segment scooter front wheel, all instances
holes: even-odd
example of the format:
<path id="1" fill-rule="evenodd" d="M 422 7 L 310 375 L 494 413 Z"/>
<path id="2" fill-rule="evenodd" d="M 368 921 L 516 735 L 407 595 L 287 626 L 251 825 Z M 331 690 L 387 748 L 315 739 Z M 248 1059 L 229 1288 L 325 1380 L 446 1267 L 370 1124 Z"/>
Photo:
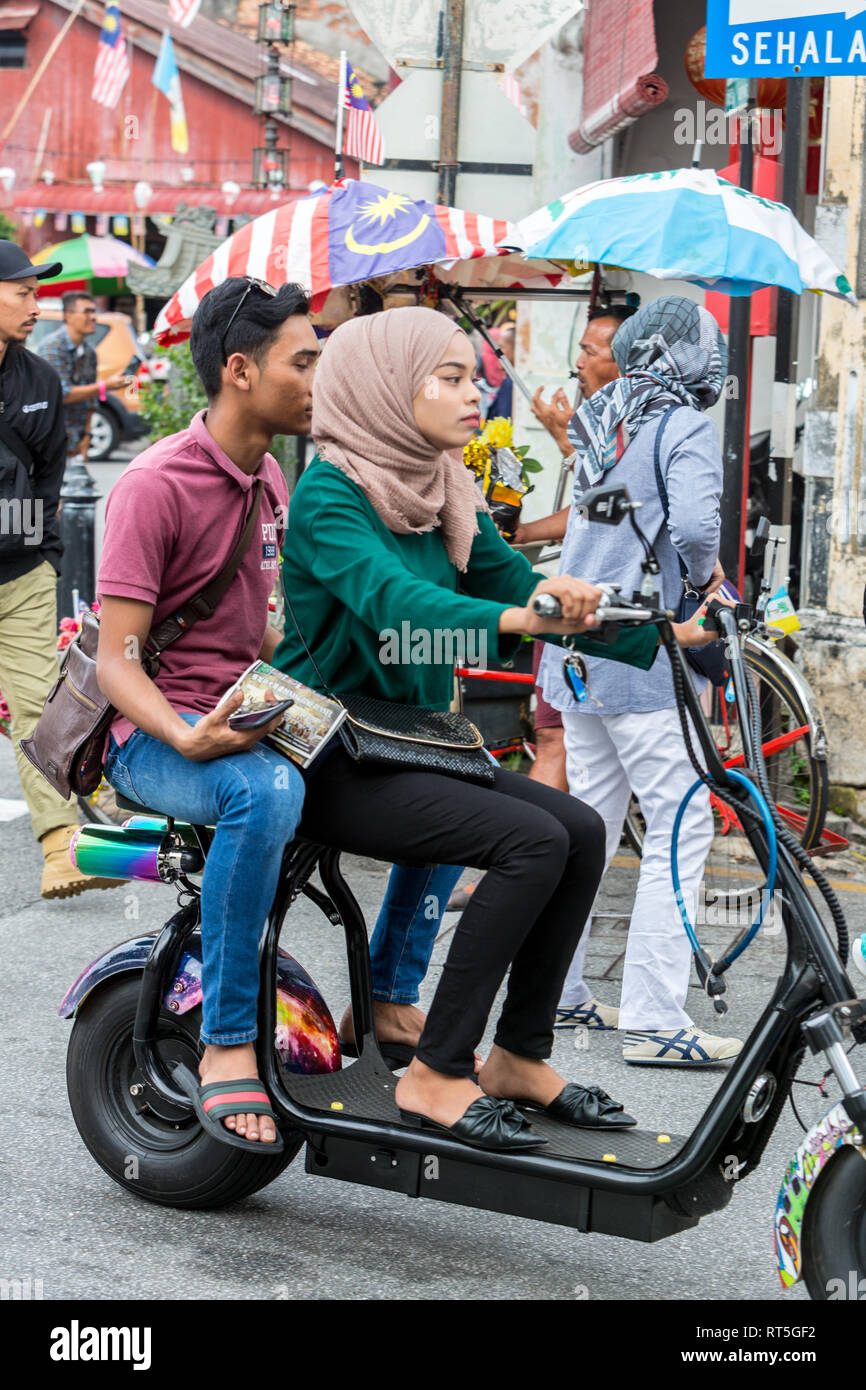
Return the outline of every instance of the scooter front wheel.
<path id="1" fill-rule="evenodd" d="M 866 1162 L 856 1148 L 847 1146 L 834 1156 L 818 1179 L 806 1207 L 803 1224 L 803 1277 L 811 1298 L 816 1301 L 861 1300 L 866 1296 Z"/>
<path id="2" fill-rule="evenodd" d="M 67 1054 L 67 1086 L 74 1122 L 94 1159 L 113 1180 L 140 1198 L 176 1208 L 220 1208 L 250 1195 L 272 1182 L 296 1156 L 303 1142 L 301 1136 L 284 1135 L 284 1150 L 272 1156 L 247 1153 L 209 1137 L 193 1113 L 165 1102 L 145 1084 L 135 1060 L 132 1037 L 140 986 L 140 974 L 116 976 L 97 988 L 85 999 L 74 1021 Z M 182 1061 L 195 1072 L 201 1052 L 198 1037 L 201 1019 L 199 1007 L 180 1017 L 164 1010 L 159 1022 L 157 1051 L 166 1063 Z"/>

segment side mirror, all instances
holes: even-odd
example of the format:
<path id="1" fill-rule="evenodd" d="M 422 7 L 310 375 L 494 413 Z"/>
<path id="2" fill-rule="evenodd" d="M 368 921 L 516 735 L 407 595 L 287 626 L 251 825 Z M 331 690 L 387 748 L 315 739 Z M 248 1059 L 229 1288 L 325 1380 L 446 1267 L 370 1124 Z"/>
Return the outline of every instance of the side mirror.
<path id="1" fill-rule="evenodd" d="M 600 485 L 586 491 L 574 499 L 574 503 L 579 513 L 590 521 L 610 525 L 618 525 L 637 504 L 632 503 L 627 487 L 614 483 Z"/>

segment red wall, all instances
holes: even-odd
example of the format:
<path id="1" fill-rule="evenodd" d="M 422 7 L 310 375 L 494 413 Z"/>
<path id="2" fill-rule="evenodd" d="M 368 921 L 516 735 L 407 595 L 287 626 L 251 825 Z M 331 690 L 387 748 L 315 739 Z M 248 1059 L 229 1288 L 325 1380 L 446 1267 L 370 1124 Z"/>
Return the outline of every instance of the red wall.
<path id="1" fill-rule="evenodd" d="M 252 146 L 263 145 L 263 119 L 253 115 L 248 105 L 181 71 L 181 82 L 189 134 L 189 155 L 180 155 L 171 150 L 168 100 L 150 84 L 155 58 L 132 43 L 132 73 L 113 112 L 99 105 L 90 96 L 99 30 L 80 15 L 73 23 L 35 89 L 0 154 L 0 162 L 17 170 L 16 192 L 30 183 L 45 110 L 50 107 L 52 114 L 42 168 L 53 169 L 57 182 L 79 182 L 90 187 L 85 163 L 100 156 L 107 162 L 106 185 L 118 179 L 135 181 L 145 176 L 152 183 L 181 184 L 180 167 L 189 164 L 195 169 L 194 184 L 216 184 L 230 178 L 245 186 L 252 181 Z M 0 131 L 10 117 L 48 47 L 66 19 L 68 13 L 46 0 L 28 28 L 27 68 L 1 70 Z M 281 127 L 280 144 L 291 148 L 289 183 L 302 188 L 315 178 L 330 182 L 335 168 L 333 152 L 307 135 Z M 130 24 L 123 20 L 129 50 Z"/>

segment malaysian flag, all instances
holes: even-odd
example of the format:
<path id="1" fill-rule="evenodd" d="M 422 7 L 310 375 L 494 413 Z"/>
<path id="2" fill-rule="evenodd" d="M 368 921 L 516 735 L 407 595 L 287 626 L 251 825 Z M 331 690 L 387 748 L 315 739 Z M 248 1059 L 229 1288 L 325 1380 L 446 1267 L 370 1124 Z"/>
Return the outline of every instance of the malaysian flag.
<path id="1" fill-rule="evenodd" d="M 122 90 L 130 75 L 130 67 L 121 26 L 121 17 L 118 5 L 111 3 L 106 6 L 102 29 L 100 33 L 91 95 L 94 100 L 110 109 L 116 106 Z"/>
<path id="2" fill-rule="evenodd" d="M 196 16 L 202 0 L 169 0 L 169 14 L 171 21 L 182 27 L 188 27 Z"/>
<path id="3" fill-rule="evenodd" d="M 347 59 L 345 63 L 345 79 L 343 91 L 343 103 L 346 109 L 346 119 L 344 143 L 344 152 L 369 164 L 381 165 L 384 161 L 384 142 L 371 109 L 364 95 L 363 89 Z"/>

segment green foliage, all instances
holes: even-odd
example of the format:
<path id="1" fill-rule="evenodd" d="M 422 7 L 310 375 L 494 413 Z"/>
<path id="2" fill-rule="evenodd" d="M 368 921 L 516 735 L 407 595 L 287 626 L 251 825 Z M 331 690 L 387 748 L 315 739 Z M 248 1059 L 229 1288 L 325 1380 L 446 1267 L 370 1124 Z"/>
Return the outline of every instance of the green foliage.
<path id="1" fill-rule="evenodd" d="M 4 213 L 0 211 L 0 238 L 11 241 L 18 242 L 18 225 L 14 222 Z"/>
<path id="2" fill-rule="evenodd" d="M 152 382 L 142 391 L 142 415 L 149 428 L 149 439 L 154 442 L 185 429 L 193 415 L 207 406 L 206 397 L 193 364 L 188 342 L 173 346 L 161 354 L 171 363 L 168 381 Z"/>

